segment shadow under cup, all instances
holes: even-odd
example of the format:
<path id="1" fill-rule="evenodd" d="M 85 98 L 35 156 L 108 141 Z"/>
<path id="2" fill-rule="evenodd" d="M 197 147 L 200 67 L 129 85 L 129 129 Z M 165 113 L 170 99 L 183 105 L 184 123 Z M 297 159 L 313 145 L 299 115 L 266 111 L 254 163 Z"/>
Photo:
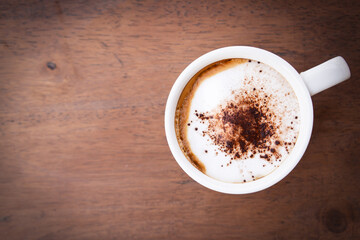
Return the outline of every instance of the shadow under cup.
<path id="1" fill-rule="evenodd" d="M 306 149 L 310 139 L 313 123 L 313 110 L 311 98 L 308 90 L 299 73 L 287 62 L 278 56 L 270 52 L 258 48 L 242 46 L 235 46 L 218 49 L 208 53 L 200 57 L 191 63 L 180 75 L 174 84 L 171 90 L 167 101 L 165 113 L 165 128 L 167 140 L 171 151 L 175 159 L 183 170 L 192 178 L 203 186 L 216 191 L 233 194 L 242 194 L 256 192 L 267 188 L 273 185 L 285 177 L 297 164 L 303 155 Z M 249 59 L 261 62 L 271 67 L 281 74 L 288 82 L 293 89 L 298 100 L 300 113 L 300 122 L 298 138 L 294 147 L 287 158 L 271 173 L 261 178 L 254 181 L 243 183 L 228 183 L 217 180 L 210 177 L 198 170 L 186 157 L 179 146 L 175 130 L 175 116 L 176 108 L 180 95 L 190 79 L 201 70 L 212 63 L 231 58 L 238 58 Z"/>

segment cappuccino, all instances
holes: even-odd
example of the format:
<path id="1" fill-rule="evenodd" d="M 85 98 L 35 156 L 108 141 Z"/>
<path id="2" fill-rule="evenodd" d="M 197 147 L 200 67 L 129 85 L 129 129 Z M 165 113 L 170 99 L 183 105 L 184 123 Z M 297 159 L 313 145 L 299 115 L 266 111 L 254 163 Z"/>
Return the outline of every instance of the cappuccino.
<path id="1" fill-rule="evenodd" d="M 298 100 L 292 88 L 285 78 L 278 71 L 263 63 L 248 59 L 227 59 L 212 64 L 199 71 L 188 83 L 181 94 L 176 108 L 175 123 L 176 136 L 181 149 L 189 161 L 202 172 L 212 178 L 225 182 L 241 183 L 253 181 L 268 175 L 286 160 L 295 145 L 300 125 Z"/>

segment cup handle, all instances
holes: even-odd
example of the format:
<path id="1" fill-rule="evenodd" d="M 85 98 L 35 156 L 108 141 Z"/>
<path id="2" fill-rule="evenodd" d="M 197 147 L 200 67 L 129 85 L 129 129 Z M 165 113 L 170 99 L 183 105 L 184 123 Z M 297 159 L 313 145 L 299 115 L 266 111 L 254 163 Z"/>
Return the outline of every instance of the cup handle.
<path id="1" fill-rule="evenodd" d="M 337 84 L 349 79 L 351 75 L 349 67 L 345 60 L 340 56 L 331 59 L 304 72 L 300 73 L 300 74 L 304 81 L 308 89 L 311 96 L 312 96 Z"/>

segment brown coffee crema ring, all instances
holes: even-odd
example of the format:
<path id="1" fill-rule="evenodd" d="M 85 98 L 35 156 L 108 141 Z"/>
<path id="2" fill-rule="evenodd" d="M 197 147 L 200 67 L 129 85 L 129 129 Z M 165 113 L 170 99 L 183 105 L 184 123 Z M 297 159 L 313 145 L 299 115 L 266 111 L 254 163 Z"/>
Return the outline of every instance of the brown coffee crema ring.
<path id="1" fill-rule="evenodd" d="M 285 142 L 279 137 L 282 121 L 281 116 L 277 116 L 272 110 L 268 103 L 278 101 L 270 94 L 265 94 L 261 89 L 251 88 L 251 91 L 233 91 L 234 98 L 210 112 L 202 112 L 195 110 L 196 118 L 208 127 L 200 133 L 203 137 L 208 136 L 217 147 L 219 151 L 223 152 L 231 158 L 230 162 L 242 159 L 251 159 L 256 155 L 270 163 L 281 162 L 280 148 L 284 149 L 289 153 L 296 141 L 296 137 L 292 143 Z M 221 72 L 241 63 L 252 62 L 248 59 L 228 59 L 216 62 L 206 67 L 193 76 L 184 89 L 177 104 L 175 119 L 175 129 L 178 142 L 181 149 L 189 161 L 198 169 L 206 174 L 206 169 L 204 165 L 193 152 L 188 141 L 187 132 L 188 127 L 191 127 L 192 122 L 188 122 L 189 118 L 191 102 L 197 89 L 204 80 L 220 72 Z M 248 79 L 246 84 L 251 84 L 252 79 Z"/>

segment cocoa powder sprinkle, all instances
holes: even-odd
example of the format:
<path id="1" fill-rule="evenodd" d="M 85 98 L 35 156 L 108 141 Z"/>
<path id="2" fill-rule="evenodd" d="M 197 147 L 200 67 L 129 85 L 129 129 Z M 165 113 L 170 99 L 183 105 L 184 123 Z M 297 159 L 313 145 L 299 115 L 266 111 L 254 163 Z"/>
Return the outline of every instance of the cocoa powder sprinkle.
<path id="1" fill-rule="evenodd" d="M 275 134 L 274 125 L 276 126 L 276 122 L 272 121 L 271 112 L 268 107 L 259 104 L 257 100 L 257 95 L 247 97 L 247 99 L 243 97 L 236 101 L 229 102 L 226 106 L 222 106 L 220 111 L 210 114 L 208 112 L 204 113 L 196 113 L 196 116 L 202 121 L 208 121 L 208 128 L 203 133 L 204 135 L 208 135 L 220 151 L 230 155 L 235 160 L 248 156 L 253 159 L 255 153 L 263 153 L 260 157 L 264 158 L 268 161 L 275 152 L 275 146 L 271 146 L 271 137 Z M 275 145 L 279 145 L 279 142 L 275 140 Z"/>

